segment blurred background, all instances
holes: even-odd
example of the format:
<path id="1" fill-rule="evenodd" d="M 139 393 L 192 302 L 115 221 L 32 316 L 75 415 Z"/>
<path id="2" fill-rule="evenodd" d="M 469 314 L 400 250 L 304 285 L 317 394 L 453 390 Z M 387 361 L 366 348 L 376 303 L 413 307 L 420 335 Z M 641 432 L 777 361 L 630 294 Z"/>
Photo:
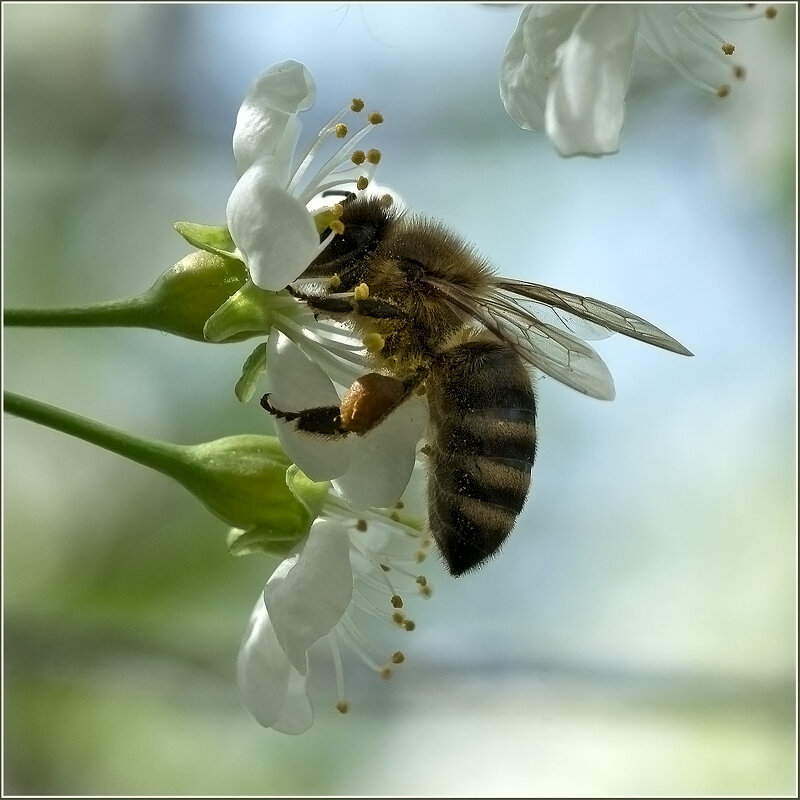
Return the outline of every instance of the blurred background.
<path id="1" fill-rule="evenodd" d="M 454 582 L 436 562 L 425 565 L 435 596 L 414 609 L 418 629 L 400 642 L 408 661 L 388 683 L 353 662 L 345 671 L 352 714 L 338 716 L 330 658 L 324 651 L 311 660 L 315 726 L 299 738 L 260 729 L 239 704 L 233 670 L 241 632 L 267 572 L 264 560 L 227 555 L 224 526 L 176 484 L 97 448 L 7 415 L 4 421 L 5 791 L 10 794 L 392 794 L 487 795 L 794 794 L 795 788 L 796 528 L 795 11 L 783 4 L 776 19 L 721 24 L 748 76 L 724 101 L 690 86 L 644 45 L 637 53 L 620 153 L 603 159 L 559 159 L 544 136 L 520 130 L 505 113 L 498 95 L 498 66 L 520 10 L 510 5 L 294 4 L 259 5 L 4 5 L 4 306 L 78 305 L 138 294 L 189 249 L 171 228 L 176 219 L 220 224 L 235 177 L 230 141 L 237 109 L 254 76 L 287 57 L 303 61 L 317 78 L 318 102 L 302 119 L 309 136 L 355 95 L 388 120 L 367 143 L 385 153 L 377 178 L 422 211 L 465 235 L 506 275 L 568 289 L 627 307 L 671 333 L 696 354 L 690 360 L 617 336 L 595 344 L 617 380 L 614 403 L 590 400 L 546 378 L 538 383 L 540 445 L 530 499 L 502 554 L 479 572 Z M 237 403 L 232 388 L 253 342 L 216 346 L 177 340 L 152 331 L 11 329 L 4 332 L 4 387 L 138 434 L 186 444 L 269 428 L 262 409 Z"/>

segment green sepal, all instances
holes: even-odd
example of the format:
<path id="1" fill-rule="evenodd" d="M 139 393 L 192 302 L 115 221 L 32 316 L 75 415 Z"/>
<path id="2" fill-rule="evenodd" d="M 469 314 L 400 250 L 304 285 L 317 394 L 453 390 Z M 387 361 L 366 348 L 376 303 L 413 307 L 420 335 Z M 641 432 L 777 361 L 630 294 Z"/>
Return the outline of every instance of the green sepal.
<path id="1" fill-rule="evenodd" d="M 174 222 L 174 228 L 189 244 L 202 250 L 222 256 L 237 257 L 238 249 L 232 239 L 227 226 L 213 226 L 183 221 Z"/>
<path id="2" fill-rule="evenodd" d="M 259 288 L 252 281 L 248 281 L 211 315 L 204 326 L 204 335 L 208 341 L 217 342 L 229 340 L 234 336 L 244 333 L 251 335 L 265 334 L 271 329 L 276 311 L 292 309 L 297 303 L 287 294 L 280 294 Z"/>
<path id="3" fill-rule="evenodd" d="M 229 531 L 226 542 L 230 554 L 236 556 L 259 554 L 264 554 L 282 558 L 289 554 L 294 548 L 301 537 L 296 536 L 292 531 L 286 538 L 282 538 L 284 534 L 279 526 L 272 525 L 268 526 L 262 526 L 246 531 L 234 528 Z"/>
<path id="4" fill-rule="evenodd" d="M 294 463 L 286 471 L 285 475 L 286 485 L 293 495 L 307 510 L 312 521 L 319 516 L 329 492 L 330 482 L 315 482 L 308 478 Z"/>
<path id="5" fill-rule="evenodd" d="M 263 342 L 256 346 L 246 360 L 242 368 L 242 372 L 234 387 L 235 394 L 238 400 L 243 403 L 249 402 L 255 392 L 257 386 L 266 368 L 266 355 L 267 343 Z"/>

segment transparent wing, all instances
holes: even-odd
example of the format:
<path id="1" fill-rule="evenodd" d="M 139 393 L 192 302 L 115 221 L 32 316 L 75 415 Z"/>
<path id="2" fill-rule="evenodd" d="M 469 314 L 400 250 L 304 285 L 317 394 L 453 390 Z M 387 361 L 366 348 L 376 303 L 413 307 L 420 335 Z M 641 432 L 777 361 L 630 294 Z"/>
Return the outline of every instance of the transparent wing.
<path id="1" fill-rule="evenodd" d="M 580 392 L 599 399 L 612 400 L 615 395 L 613 379 L 607 367 L 595 350 L 571 333 L 560 330 L 524 310 L 499 291 L 483 297 L 474 295 L 450 283 L 431 280 L 431 282 L 465 318 L 477 322 L 514 349 L 522 360 L 562 383 Z"/>
<path id="2" fill-rule="evenodd" d="M 536 284 L 501 278 L 494 283 L 498 290 L 525 298 L 548 310 L 544 313 L 556 312 L 568 326 L 573 315 L 579 320 L 609 331 L 619 333 L 669 351 L 688 356 L 693 355 L 690 351 L 663 331 L 642 318 L 622 308 L 594 299 Z M 529 316 L 538 317 L 539 312 L 532 309 Z M 580 326 L 575 326 L 574 331 L 577 335 L 581 335 Z M 516 304 L 512 298 L 511 303 Z"/>

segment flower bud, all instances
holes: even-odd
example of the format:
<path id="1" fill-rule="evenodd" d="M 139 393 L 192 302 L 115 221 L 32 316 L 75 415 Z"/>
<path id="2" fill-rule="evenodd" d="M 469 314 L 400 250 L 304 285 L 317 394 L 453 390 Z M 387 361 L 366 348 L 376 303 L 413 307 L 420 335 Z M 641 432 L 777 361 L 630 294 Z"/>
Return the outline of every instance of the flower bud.
<path id="1" fill-rule="evenodd" d="M 293 470 L 291 474 L 292 486 L 287 484 L 287 470 L 292 466 L 275 437 L 255 435 L 238 435 L 180 449 L 179 465 L 169 471 L 175 479 L 191 492 L 216 516 L 244 532 L 259 531 L 250 537 L 290 545 L 306 535 L 328 492 L 328 483 L 317 484 L 306 479 L 298 481 Z"/>
<path id="2" fill-rule="evenodd" d="M 207 341 L 202 330 L 208 319 L 247 282 L 247 270 L 242 262 L 233 258 L 199 250 L 190 254 L 166 271 L 140 299 L 141 325 L 199 341 Z M 248 334 L 240 332 L 226 341 L 237 341 L 248 338 Z"/>

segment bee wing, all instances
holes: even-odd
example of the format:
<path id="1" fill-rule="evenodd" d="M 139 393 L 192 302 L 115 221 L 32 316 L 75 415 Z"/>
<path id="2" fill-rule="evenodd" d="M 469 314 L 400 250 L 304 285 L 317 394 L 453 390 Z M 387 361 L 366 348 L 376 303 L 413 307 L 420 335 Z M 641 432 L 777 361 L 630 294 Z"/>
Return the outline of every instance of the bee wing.
<path id="1" fill-rule="evenodd" d="M 564 384 L 582 393 L 599 399 L 612 400 L 615 395 L 613 379 L 607 367 L 595 350 L 575 336 L 540 320 L 497 291 L 484 297 L 467 292 L 452 284 L 433 280 L 432 284 L 443 294 L 454 307 L 504 341 L 527 363 Z"/>
<path id="2" fill-rule="evenodd" d="M 594 299 L 536 284 L 502 278 L 494 282 L 498 289 L 527 299 L 548 309 L 564 312 L 606 330 L 619 333 L 669 351 L 688 356 L 693 355 L 690 351 L 663 331 L 642 318 L 622 308 Z M 581 334 L 576 327 L 575 332 Z"/>

